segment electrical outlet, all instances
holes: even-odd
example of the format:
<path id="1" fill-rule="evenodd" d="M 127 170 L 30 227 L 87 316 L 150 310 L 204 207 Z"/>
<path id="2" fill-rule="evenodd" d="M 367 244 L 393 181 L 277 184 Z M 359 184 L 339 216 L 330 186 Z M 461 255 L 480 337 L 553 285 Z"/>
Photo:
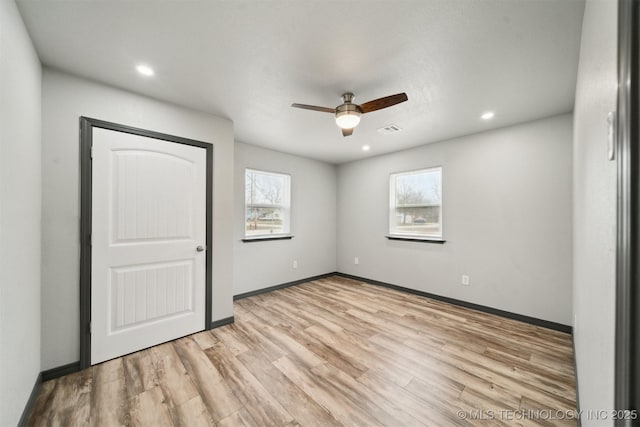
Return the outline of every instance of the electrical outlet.
<path id="1" fill-rule="evenodd" d="M 298 262 L 299 261 L 295 260 L 293 262 L 293 269 L 297 269 L 298 267 Z"/>
<path id="2" fill-rule="evenodd" d="M 462 285 L 467 286 L 471 285 L 470 284 L 470 279 L 468 275 L 462 275 L 461 281 Z"/>
<path id="3" fill-rule="evenodd" d="M 359 259 L 360 258 L 356 257 L 354 259 L 354 264 L 357 265 L 359 264 Z"/>

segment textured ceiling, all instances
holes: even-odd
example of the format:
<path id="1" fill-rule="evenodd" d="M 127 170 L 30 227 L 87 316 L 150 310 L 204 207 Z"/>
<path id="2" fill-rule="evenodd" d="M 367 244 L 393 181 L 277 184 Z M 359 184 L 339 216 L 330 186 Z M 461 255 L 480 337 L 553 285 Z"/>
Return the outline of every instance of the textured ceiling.
<path id="1" fill-rule="evenodd" d="M 125 89 L 226 117 L 234 121 L 236 140 L 335 163 L 343 162 L 570 111 L 573 106 L 584 1 L 572 0 L 533 0 L 305 1 L 124 0 L 114 1 L 18 0 L 20 9 L 43 64 Z M 292 102 L 334 107 L 340 103 L 340 95 L 347 90 L 356 93 L 356 104 L 399 92 L 407 92 L 409 101 L 391 108 L 365 115 L 352 136 L 344 139 L 330 114 L 290 108 Z M 141 62 L 151 65 L 157 73 L 153 78 L 141 78 L 133 67 Z M 404 128 L 402 132 L 384 136 L 375 130 L 392 123 Z M 486 122 L 480 119 L 481 112 L 495 110 L 495 119 Z M 372 147 L 367 154 L 360 149 L 365 143 Z"/>

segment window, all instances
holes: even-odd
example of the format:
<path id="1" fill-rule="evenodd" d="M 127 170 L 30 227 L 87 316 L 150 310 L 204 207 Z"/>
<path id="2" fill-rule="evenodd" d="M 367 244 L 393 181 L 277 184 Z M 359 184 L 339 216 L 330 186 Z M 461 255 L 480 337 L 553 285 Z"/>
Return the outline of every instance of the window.
<path id="1" fill-rule="evenodd" d="M 248 169 L 245 169 L 245 237 L 253 238 L 287 236 L 290 232 L 290 175 Z"/>
<path id="2" fill-rule="evenodd" d="M 435 167 L 415 171 L 396 173 L 390 175 L 390 206 L 389 233 L 390 237 L 403 237 L 411 239 L 442 240 L 442 167 Z"/>

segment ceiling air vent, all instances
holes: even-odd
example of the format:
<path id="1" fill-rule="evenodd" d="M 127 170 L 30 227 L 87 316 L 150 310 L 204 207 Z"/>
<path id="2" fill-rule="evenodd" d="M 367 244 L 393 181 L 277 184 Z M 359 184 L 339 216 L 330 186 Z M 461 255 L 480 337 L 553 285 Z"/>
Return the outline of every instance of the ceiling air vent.
<path id="1" fill-rule="evenodd" d="M 389 125 L 382 127 L 376 130 L 382 134 L 391 134 L 399 132 L 403 129 L 398 126 L 398 125 L 393 124 L 389 124 Z"/>

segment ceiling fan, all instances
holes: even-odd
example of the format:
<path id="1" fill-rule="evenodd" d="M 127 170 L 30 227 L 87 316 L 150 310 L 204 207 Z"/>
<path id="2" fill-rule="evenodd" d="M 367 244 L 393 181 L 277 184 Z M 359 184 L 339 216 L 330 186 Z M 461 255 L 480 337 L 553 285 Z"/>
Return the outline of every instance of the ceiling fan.
<path id="1" fill-rule="evenodd" d="M 354 97 L 353 93 L 346 92 L 342 96 L 343 103 L 335 108 L 330 108 L 303 104 L 293 103 L 292 106 L 293 107 L 335 114 L 336 123 L 341 129 L 344 137 L 352 135 L 354 129 L 360 121 L 361 114 L 367 113 L 389 107 L 404 102 L 408 100 L 406 93 L 401 93 L 373 100 L 360 105 L 352 103 Z"/>

